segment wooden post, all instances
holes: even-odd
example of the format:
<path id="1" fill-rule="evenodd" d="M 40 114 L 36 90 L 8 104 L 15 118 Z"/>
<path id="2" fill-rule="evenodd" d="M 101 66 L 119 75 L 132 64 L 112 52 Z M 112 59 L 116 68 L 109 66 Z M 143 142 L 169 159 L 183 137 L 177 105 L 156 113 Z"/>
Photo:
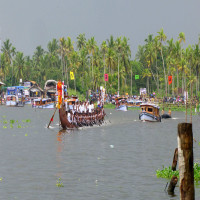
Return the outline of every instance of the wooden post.
<path id="1" fill-rule="evenodd" d="M 178 158 L 178 148 L 176 148 L 174 154 L 172 165 L 172 170 L 175 171 L 176 171 L 176 169 Z"/>
<path id="2" fill-rule="evenodd" d="M 176 185 L 178 181 L 178 179 L 174 174 L 173 177 L 172 177 L 169 185 L 168 190 L 167 190 L 169 195 L 174 194 L 174 190 Z"/>
<path id="3" fill-rule="evenodd" d="M 178 125 L 178 149 L 179 169 L 179 176 L 180 184 L 179 182 L 180 194 L 180 200 L 194 200 L 195 198 L 194 185 L 194 178 L 193 159 L 193 141 L 192 124 L 190 123 L 181 123 L 179 124 Z"/>

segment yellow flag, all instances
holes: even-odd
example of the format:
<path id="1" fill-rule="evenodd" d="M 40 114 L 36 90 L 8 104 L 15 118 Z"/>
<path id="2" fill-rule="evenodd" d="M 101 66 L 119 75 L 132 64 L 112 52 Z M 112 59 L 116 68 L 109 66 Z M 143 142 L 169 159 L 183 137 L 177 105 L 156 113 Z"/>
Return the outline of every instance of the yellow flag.
<path id="1" fill-rule="evenodd" d="M 74 74 L 71 70 L 70 72 L 70 79 L 73 80 L 74 80 Z"/>

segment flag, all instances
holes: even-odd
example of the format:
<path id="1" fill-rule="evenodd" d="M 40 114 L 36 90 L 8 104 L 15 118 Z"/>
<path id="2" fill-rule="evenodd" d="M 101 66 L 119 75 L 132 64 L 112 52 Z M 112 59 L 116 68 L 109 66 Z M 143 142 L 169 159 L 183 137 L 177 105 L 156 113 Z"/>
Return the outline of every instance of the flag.
<path id="1" fill-rule="evenodd" d="M 53 122 L 53 116 L 50 121 Z"/>
<path id="2" fill-rule="evenodd" d="M 74 80 L 74 74 L 71 70 L 70 72 L 70 79 L 73 80 Z"/>
<path id="3" fill-rule="evenodd" d="M 108 81 L 108 74 L 104 74 L 104 80 L 107 81 Z"/>
<path id="4" fill-rule="evenodd" d="M 135 80 L 139 79 L 139 75 L 135 75 Z"/>
<path id="5" fill-rule="evenodd" d="M 168 76 L 168 84 L 170 85 L 172 82 L 172 76 Z"/>

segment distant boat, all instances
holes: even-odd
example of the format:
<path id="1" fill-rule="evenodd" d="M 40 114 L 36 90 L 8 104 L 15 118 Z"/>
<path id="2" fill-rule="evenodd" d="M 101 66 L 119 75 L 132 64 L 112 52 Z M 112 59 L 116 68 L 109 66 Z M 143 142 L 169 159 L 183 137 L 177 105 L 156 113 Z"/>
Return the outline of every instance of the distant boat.
<path id="1" fill-rule="evenodd" d="M 17 102 L 16 95 L 7 95 L 6 98 L 6 106 L 16 106 L 17 104 Z"/>
<path id="2" fill-rule="evenodd" d="M 122 97 L 119 97 L 115 99 L 116 104 L 116 108 L 115 109 L 119 111 L 127 111 L 128 109 L 127 105 L 126 104 L 126 98 Z"/>
<path id="3" fill-rule="evenodd" d="M 140 107 L 140 104 L 144 103 L 140 100 L 130 99 L 129 101 L 128 99 L 126 105 L 129 107 Z"/>
<path id="4" fill-rule="evenodd" d="M 32 107 L 35 108 L 54 108 L 55 107 L 55 103 L 53 102 L 52 101 L 49 97 L 48 99 L 44 98 L 45 99 L 37 98 L 39 99 L 34 99 L 33 102 Z"/>
<path id="5" fill-rule="evenodd" d="M 116 107 L 116 110 L 121 111 L 127 111 L 128 110 L 127 105 L 121 105 L 118 107 Z"/>
<path id="6" fill-rule="evenodd" d="M 159 106 L 158 106 L 154 104 L 152 104 L 144 103 L 140 105 L 141 109 L 141 111 L 139 115 L 139 119 L 143 121 L 159 122 L 161 122 L 161 117 L 159 113 Z"/>

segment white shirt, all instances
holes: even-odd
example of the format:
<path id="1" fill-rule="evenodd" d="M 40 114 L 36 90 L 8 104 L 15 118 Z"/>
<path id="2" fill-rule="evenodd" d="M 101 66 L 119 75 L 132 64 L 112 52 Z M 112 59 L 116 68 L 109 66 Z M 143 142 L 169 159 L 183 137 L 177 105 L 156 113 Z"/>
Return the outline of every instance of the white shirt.
<path id="1" fill-rule="evenodd" d="M 92 105 L 89 105 L 88 108 L 90 114 L 92 111 Z"/>
<path id="2" fill-rule="evenodd" d="M 71 122 L 71 115 L 72 114 L 68 113 L 68 121 Z"/>

